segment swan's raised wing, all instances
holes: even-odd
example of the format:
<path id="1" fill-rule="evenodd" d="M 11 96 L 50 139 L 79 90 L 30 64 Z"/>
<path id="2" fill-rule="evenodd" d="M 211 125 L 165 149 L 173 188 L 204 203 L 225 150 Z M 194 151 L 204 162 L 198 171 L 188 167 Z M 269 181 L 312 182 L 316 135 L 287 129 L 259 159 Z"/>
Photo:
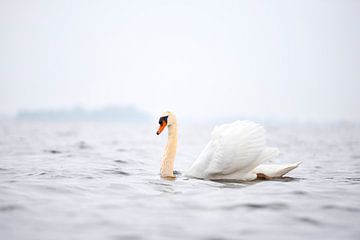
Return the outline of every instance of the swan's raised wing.
<path id="1" fill-rule="evenodd" d="M 196 161 L 195 161 L 186 175 L 197 178 L 214 179 L 237 179 L 252 180 L 251 178 L 257 177 L 250 171 L 266 160 L 278 154 L 278 150 L 274 148 L 266 148 L 266 141 L 265 130 L 261 125 L 248 121 L 237 121 L 230 124 L 225 124 L 215 128 L 212 133 L 211 139 Z"/>

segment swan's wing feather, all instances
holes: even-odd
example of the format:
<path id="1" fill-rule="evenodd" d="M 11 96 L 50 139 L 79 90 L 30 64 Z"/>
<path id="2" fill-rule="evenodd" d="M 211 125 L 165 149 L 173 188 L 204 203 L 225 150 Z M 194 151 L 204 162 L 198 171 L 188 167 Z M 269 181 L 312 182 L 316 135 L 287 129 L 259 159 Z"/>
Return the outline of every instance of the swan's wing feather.
<path id="1" fill-rule="evenodd" d="M 212 133 L 211 140 L 189 170 L 188 175 L 200 178 L 207 178 L 211 179 L 222 178 L 225 176 L 230 176 L 236 174 L 236 178 L 241 178 L 241 175 L 245 175 L 261 163 L 278 152 L 277 149 L 271 148 L 266 148 L 266 141 L 265 130 L 261 125 L 248 121 L 236 121 L 236 122 L 215 127 Z"/>
<path id="2" fill-rule="evenodd" d="M 227 175 L 240 170 L 249 171 L 253 162 L 264 148 L 266 143 L 265 140 L 265 131 L 263 127 L 252 122 L 244 121 L 237 121 L 231 124 L 225 124 L 215 129 L 212 134 L 212 140 L 215 145 L 215 149 L 213 158 L 207 170 L 209 174 L 225 174 Z"/>

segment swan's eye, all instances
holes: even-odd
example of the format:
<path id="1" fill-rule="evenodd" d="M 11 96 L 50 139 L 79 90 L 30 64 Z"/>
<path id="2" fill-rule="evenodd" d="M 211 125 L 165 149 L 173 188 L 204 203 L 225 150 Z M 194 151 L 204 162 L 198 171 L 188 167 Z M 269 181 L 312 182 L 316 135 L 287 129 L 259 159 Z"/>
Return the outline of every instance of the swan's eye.
<path id="1" fill-rule="evenodd" d="M 160 126 L 164 120 L 166 124 L 167 122 L 168 116 L 163 116 L 165 117 L 160 117 L 159 122 Z"/>

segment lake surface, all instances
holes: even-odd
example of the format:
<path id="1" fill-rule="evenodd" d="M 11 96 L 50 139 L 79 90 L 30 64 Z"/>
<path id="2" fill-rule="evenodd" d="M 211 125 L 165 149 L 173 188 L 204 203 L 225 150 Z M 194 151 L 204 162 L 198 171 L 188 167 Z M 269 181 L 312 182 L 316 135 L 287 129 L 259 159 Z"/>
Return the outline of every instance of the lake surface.
<path id="1" fill-rule="evenodd" d="M 304 161 L 300 167 L 289 173 L 287 178 L 269 181 L 242 182 L 221 182 L 187 179 L 181 176 L 196 158 L 209 139 L 212 126 L 179 125 L 180 140 L 175 168 L 178 172 L 178 179 L 171 181 L 159 178 L 160 161 L 166 141 L 166 133 L 156 137 L 157 123 L 146 125 L 126 125 L 110 123 L 56 123 L 16 121 L 2 121 L 0 127 L 0 239 L 185 239 L 360 239 L 360 126 L 348 124 L 328 125 L 296 125 L 282 124 L 266 126 L 268 133 L 268 145 L 280 148 L 283 154 L 272 162 L 289 162 Z"/>

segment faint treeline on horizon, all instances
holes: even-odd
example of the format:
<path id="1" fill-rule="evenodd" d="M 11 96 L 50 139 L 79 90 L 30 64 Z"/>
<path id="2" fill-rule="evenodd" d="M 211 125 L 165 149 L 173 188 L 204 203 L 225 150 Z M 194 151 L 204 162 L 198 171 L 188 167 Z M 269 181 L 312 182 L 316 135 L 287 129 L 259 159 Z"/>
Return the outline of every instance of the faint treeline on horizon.
<path id="1" fill-rule="evenodd" d="M 21 120 L 35 120 L 58 121 L 109 121 L 132 122 L 146 122 L 150 121 L 151 117 L 148 113 L 133 106 L 108 106 L 99 108 L 95 109 L 87 109 L 80 107 L 75 107 L 67 109 L 54 109 L 32 110 L 22 110 L 17 113 L 16 119 Z"/>

